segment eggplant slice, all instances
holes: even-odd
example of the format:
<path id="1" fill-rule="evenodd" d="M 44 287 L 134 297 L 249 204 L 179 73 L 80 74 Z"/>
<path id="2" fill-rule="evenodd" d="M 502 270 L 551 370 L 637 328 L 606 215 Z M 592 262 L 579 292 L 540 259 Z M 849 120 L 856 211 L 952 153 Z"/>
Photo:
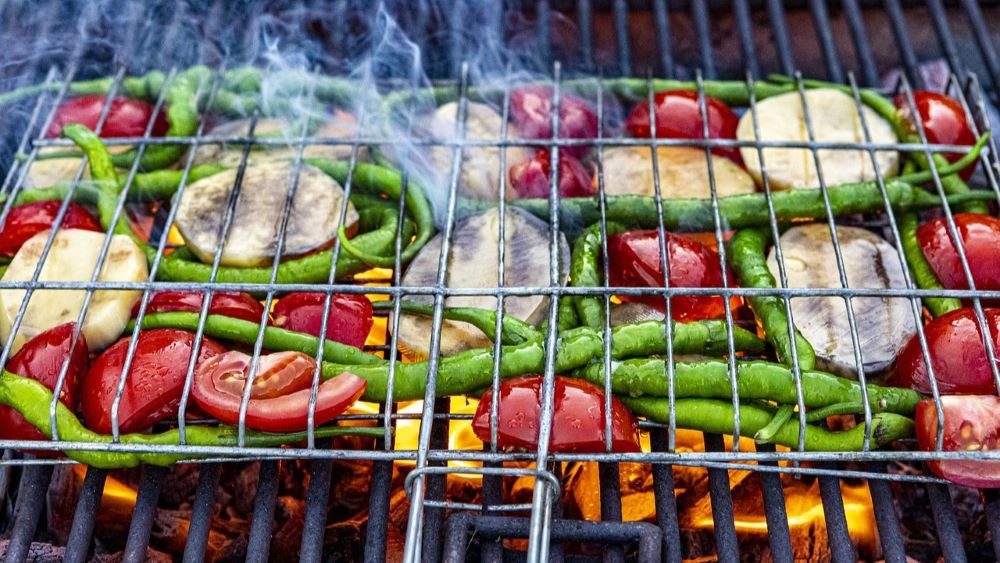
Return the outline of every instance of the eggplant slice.
<path id="1" fill-rule="evenodd" d="M 230 230 L 222 253 L 221 265 L 246 267 L 270 265 L 277 251 L 278 238 L 287 197 L 294 175 L 294 165 L 288 161 L 246 166 Z M 339 183 L 318 169 L 302 164 L 285 234 L 283 256 L 303 254 L 326 247 L 335 239 L 344 192 Z M 212 263 L 219 244 L 218 230 L 236 182 L 237 170 L 231 169 L 188 185 L 179 202 L 176 224 L 191 251 L 203 262 Z M 352 204 L 348 201 L 344 228 L 351 231 L 360 217 Z"/>
<path id="2" fill-rule="evenodd" d="M 455 226 L 447 264 L 446 288 L 494 288 L 498 286 L 499 210 L 491 209 L 462 219 Z M 546 287 L 550 286 L 549 253 L 550 229 L 547 223 L 520 209 L 507 208 L 505 218 L 505 244 L 504 255 L 505 287 Z M 434 286 L 437 282 L 442 237 L 440 233 L 423 248 L 410 264 L 401 281 L 402 287 L 419 287 Z M 409 358 L 423 358 L 428 356 L 432 324 L 429 318 L 404 314 L 399 318 L 398 341 Z M 440 342 L 440 354 L 453 354 L 472 348 L 492 346 L 490 340 L 480 331 L 467 323 L 443 321 Z M 549 300 L 547 295 L 510 296 L 504 299 L 504 313 L 536 325 L 547 315 Z M 479 307 L 495 310 L 497 302 L 495 295 L 453 296 L 446 299 L 445 305 L 453 307 Z M 566 239 L 560 233 L 559 240 L 560 284 L 567 280 L 570 252 Z M 415 302 L 431 304 L 433 299 L 428 295 L 406 297 Z"/>
<path id="3" fill-rule="evenodd" d="M 910 303 L 905 298 L 854 297 L 852 301 L 865 376 L 877 376 L 891 368 L 899 351 L 916 331 Z M 835 296 L 813 296 L 791 298 L 791 306 L 796 326 L 815 349 L 817 368 L 855 378 L 857 374 L 853 343 L 844 298 Z M 813 223 L 795 227 L 782 234 L 780 241 L 789 287 L 840 288 L 841 282 L 828 224 Z M 894 247 L 880 237 L 865 229 L 839 226 L 837 230 L 848 286 L 854 288 L 885 288 L 902 289 L 906 287 L 902 266 Z M 775 278 L 780 279 L 774 250 L 768 255 L 768 266 Z"/>
<path id="4" fill-rule="evenodd" d="M 657 147 L 657 165 L 660 189 L 662 198 L 709 198 L 711 194 L 707 157 L 703 149 L 687 147 L 662 147 Z M 628 195 L 655 196 L 655 189 L 652 154 L 648 147 L 634 146 L 608 148 L 603 153 L 604 187 L 606 195 Z M 721 197 L 755 192 L 756 187 L 753 178 L 738 165 L 725 157 L 712 155 L 712 167 L 717 195 Z M 597 188 L 596 175 L 594 181 Z"/>

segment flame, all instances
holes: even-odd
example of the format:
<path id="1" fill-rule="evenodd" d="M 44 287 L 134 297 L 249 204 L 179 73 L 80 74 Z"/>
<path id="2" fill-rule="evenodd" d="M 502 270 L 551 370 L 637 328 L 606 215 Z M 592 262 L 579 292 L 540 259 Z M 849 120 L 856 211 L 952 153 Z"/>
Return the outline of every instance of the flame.
<path id="1" fill-rule="evenodd" d="M 110 475 L 106 478 L 98 513 L 103 517 L 130 519 L 137 499 L 137 491 L 119 480 Z M 72 468 L 79 484 L 83 482 L 87 470 L 85 466 L 77 465 Z"/>

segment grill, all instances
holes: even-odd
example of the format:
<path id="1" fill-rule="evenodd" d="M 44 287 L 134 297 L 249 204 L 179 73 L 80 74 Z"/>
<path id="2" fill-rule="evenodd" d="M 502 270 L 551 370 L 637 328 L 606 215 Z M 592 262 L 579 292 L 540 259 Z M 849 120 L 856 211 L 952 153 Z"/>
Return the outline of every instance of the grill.
<path id="1" fill-rule="evenodd" d="M 367 562 L 386 557 L 394 463 L 414 463 L 404 485 L 410 501 L 402 556 L 408 561 L 462 561 L 477 555 L 486 561 L 583 559 L 569 545 L 584 543 L 600 546 L 596 560 L 678 561 L 684 559 L 674 475 L 683 466 L 707 468 L 715 556 L 721 561 L 740 560 L 736 510 L 730 484 L 736 470 L 758 473 L 770 559 L 783 562 L 796 559 L 781 477 L 788 474 L 817 481 L 831 561 L 856 561 L 841 484 L 865 484 L 870 492 L 882 557 L 887 561 L 905 561 L 907 548 L 896 504 L 900 494 L 918 494 L 928 502 L 935 529 L 930 531 L 946 561 L 1000 557 L 1000 542 L 967 553 L 954 500 L 960 489 L 921 471 L 903 471 L 930 459 L 1000 459 L 996 452 L 928 452 L 870 449 L 872 412 L 864 412 L 865 449 L 858 452 L 806 452 L 802 431 L 798 447 L 786 452 L 764 445 L 749 450 L 737 440 L 729 448 L 721 435 L 704 434 L 705 451 L 679 451 L 675 424 L 642 423 L 650 435 L 651 452 L 584 454 L 550 453 L 552 402 L 544 402 L 537 452 L 471 451 L 449 448 L 448 423 L 471 418 L 449 412 L 449 402 L 434 397 L 443 300 L 456 295 L 497 295 L 499 318 L 506 298 L 524 295 L 600 295 L 608 305 L 611 294 L 777 296 L 785 300 L 818 295 L 843 298 L 858 351 L 855 297 L 887 297 L 909 301 L 925 353 L 920 298 L 943 296 L 971 299 L 979 324 L 985 328 L 983 300 L 998 299 L 1000 292 L 969 290 L 918 291 L 906 273 L 908 289 L 882 290 L 852 288 L 758 290 L 743 288 L 633 290 L 560 287 L 557 233 L 550 240 L 550 285 L 464 289 L 446 288 L 447 260 L 442 260 L 434 287 L 400 287 L 399 238 L 396 267 L 385 277 L 315 285 L 248 284 L 139 282 L 40 282 L 4 282 L 0 288 L 86 289 L 88 303 L 97 289 L 144 291 L 142 315 L 151 290 L 248 291 L 265 294 L 268 307 L 277 292 L 292 290 L 402 296 L 431 295 L 434 303 L 429 383 L 421 412 L 401 413 L 393 402 L 380 405 L 379 414 L 345 416 L 386 424 L 386 435 L 370 449 L 336 449 L 310 432 L 305 446 L 275 448 L 176 446 L 4 441 L 0 493 L 6 499 L 7 561 L 31 557 L 54 469 L 67 461 L 16 453 L 16 449 L 138 450 L 201 456 L 183 560 L 204 560 L 223 465 L 234 460 L 261 460 L 246 553 L 247 560 L 268 560 L 282 460 L 311 461 L 299 557 L 306 561 L 333 560 L 323 547 L 333 462 L 371 460 L 367 528 L 359 551 Z M 476 61 L 469 61 L 467 27 L 484 19 L 504 31 L 497 36 L 523 47 L 525 28 L 536 36 L 504 65 L 551 79 L 557 100 L 565 82 L 587 74 L 595 81 L 615 76 L 676 77 L 702 81 L 719 78 L 753 81 L 772 71 L 850 84 L 860 113 L 859 87 L 877 87 L 912 98 L 912 89 L 934 86 L 921 63 L 942 57 L 947 68 L 942 86 L 962 102 L 979 132 L 988 129 L 1000 73 L 996 42 L 986 23 L 1000 16 L 998 6 L 973 2 L 809 2 L 788 6 L 779 1 L 603 2 L 580 1 L 455 7 L 399 4 L 384 8 L 421 48 L 423 66 L 436 83 L 456 90 L 460 117 L 474 99 Z M 348 74 L 347 62 L 369 49 L 379 21 L 375 7 L 342 3 L 328 5 L 179 4 L 176 9 L 111 2 L 98 8 L 54 2 L 43 8 L 0 1 L 2 37 L 23 37 L 23 29 L 33 30 L 34 41 L 11 45 L 10 62 L 0 67 L 0 91 L 43 80 L 61 85 L 1 119 L 6 136 L 3 222 L 33 160 L 42 148 L 70 144 L 42 136 L 71 80 L 114 72 L 116 92 L 125 76 L 161 67 L 172 80 L 181 66 L 201 60 L 220 72 L 258 51 L 254 33 L 233 33 L 227 26 L 248 16 L 268 34 L 300 47 L 312 71 Z M 87 561 L 108 471 L 87 467 L 62 557 L 69 561 Z M 144 560 L 168 469 L 146 466 L 143 470 L 122 557 L 129 561 Z M 570 141 L 504 139 L 488 143 L 466 141 L 461 126 L 454 141 L 446 207 L 438 219 L 445 256 L 460 212 L 457 196 L 460 155 L 481 146 L 551 148 L 553 170 Z M 599 463 L 600 521 L 584 521 L 562 514 L 563 469 L 572 462 Z M 619 470 L 625 462 L 650 466 L 655 522 L 623 522 Z M 644 141 L 604 135 L 595 142 L 600 163 L 605 145 L 692 146 L 706 150 L 736 143 L 707 139 Z M 362 146 L 393 144 L 393 137 L 359 135 L 348 139 L 298 138 L 297 178 L 304 146 L 321 144 L 350 146 L 352 169 Z M 240 177 L 253 143 L 280 142 L 261 138 L 212 136 L 203 120 L 195 136 L 169 139 L 193 147 L 222 142 L 244 145 Z M 450 501 L 446 479 L 457 474 L 480 474 L 482 504 Z M 977 529 L 1000 535 L 1000 496 L 986 490 L 972 504 L 986 516 Z M 858 143 L 874 162 L 876 150 L 935 152 L 962 148 L 929 144 L 921 131 L 923 145 Z M 416 418 L 421 426 L 414 449 L 394 449 L 391 426 Z M 992 140 L 980 166 L 979 181 L 999 196 L 997 150 Z M 530 502 L 504 503 L 504 482 L 516 478 L 532 478 Z M 174 211 L 157 214 L 153 241 L 161 240 L 151 273 L 160 265 Z M 385 344 L 368 348 L 396 359 L 398 305 L 386 322 Z M 895 217 L 889 208 L 876 222 L 862 223 L 900 239 Z M 847 148 L 840 144 L 811 141 L 806 143 L 757 143 L 761 147 Z M 735 378 L 733 312 L 726 299 L 730 372 Z M 108 145 L 138 145 L 140 152 L 160 142 L 147 134 L 143 139 L 108 139 Z M 552 397 L 555 356 L 547 353 L 543 396 Z M 378 78 L 373 86 L 385 91 L 408 79 L 404 73 Z M 497 91 L 505 121 L 510 111 L 510 80 Z M 724 225 L 715 210 L 716 238 L 724 266 Z M 606 93 L 597 88 L 598 123 L 605 123 Z M 893 66 L 902 69 L 897 80 L 883 85 L 879 77 Z M 558 233 L 560 220 L 555 199 L 550 207 L 552 232 Z M 557 326 L 557 298 L 547 308 L 548 326 Z M 995 379 L 1000 381 L 991 340 L 985 340 Z M 951 209 L 943 205 L 952 238 L 957 237 Z M 504 272 L 504 236 L 499 236 L 499 271 Z M 229 230 L 236 198 L 220 223 Z M 547 350 L 555 350 L 557 334 L 546 333 Z M 860 353 L 855 353 L 860 379 L 866 385 Z M 969 263 L 961 254 L 962 268 L 971 283 Z M 837 224 L 827 200 L 827 223 Z M 205 306 L 196 334 L 204 334 Z M 129 53 L 156 53 L 130 61 Z M 847 280 L 838 247 L 838 270 Z M 334 265 L 343 254 L 335 247 Z"/>

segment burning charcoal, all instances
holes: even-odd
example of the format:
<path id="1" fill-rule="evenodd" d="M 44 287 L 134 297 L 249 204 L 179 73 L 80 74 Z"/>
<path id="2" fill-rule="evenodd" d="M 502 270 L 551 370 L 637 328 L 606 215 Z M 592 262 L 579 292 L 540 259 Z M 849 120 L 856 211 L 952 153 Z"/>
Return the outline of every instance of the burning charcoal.
<path id="1" fill-rule="evenodd" d="M 272 528 L 273 532 L 270 549 L 270 559 L 277 561 L 289 561 L 297 558 L 300 547 L 304 525 L 305 509 L 306 505 L 305 501 L 288 496 L 281 496 L 277 498 L 274 521 Z"/>
<path id="2" fill-rule="evenodd" d="M 145 560 L 148 563 L 172 563 L 173 559 L 170 555 L 152 548 L 147 548 Z M 124 552 L 120 551 L 112 554 L 108 554 L 96 555 L 91 559 L 91 563 L 120 563 L 125 560 Z"/>
<path id="3" fill-rule="evenodd" d="M 341 520 L 366 508 L 370 497 L 372 461 L 353 461 L 349 462 L 334 462 L 332 469 L 332 481 L 328 508 L 331 519 Z"/>
<path id="4" fill-rule="evenodd" d="M 54 468 L 47 493 L 47 528 L 59 544 L 63 544 L 67 541 L 80 491 L 82 479 L 77 472 L 82 475 L 83 471 L 71 466 L 58 466 Z"/>
<path id="5" fill-rule="evenodd" d="M 327 526 L 324 538 L 324 563 L 337 563 L 358 561 L 362 559 L 364 544 L 363 524 L 359 522 L 343 522 Z"/>
<path id="6" fill-rule="evenodd" d="M 63 561 L 65 554 L 65 548 L 52 545 L 47 543 L 37 542 L 32 542 L 29 549 L 26 561 L 37 563 L 57 563 Z M 10 540 L 4 539 L 0 541 L 0 556 L 5 556 L 9 545 Z"/>
<path id="7" fill-rule="evenodd" d="M 246 532 L 229 541 L 216 555 L 215 563 L 239 563 L 245 561 L 248 547 L 248 538 Z"/>
<path id="8" fill-rule="evenodd" d="M 232 494 L 232 506 L 240 513 L 244 515 L 250 515 L 253 511 L 254 499 L 256 495 L 260 465 L 259 461 L 245 465 L 228 483 L 228 488 Z"/>
<path id="9" fill-rule="evenodd" d="M 194 464 L 181 464 L 172 468 L 165 477 L 161 487 L 160 506 L 167 508 L 178 508 L 192 497 L 197 486 L 199 473 L 198 466 Z"/>

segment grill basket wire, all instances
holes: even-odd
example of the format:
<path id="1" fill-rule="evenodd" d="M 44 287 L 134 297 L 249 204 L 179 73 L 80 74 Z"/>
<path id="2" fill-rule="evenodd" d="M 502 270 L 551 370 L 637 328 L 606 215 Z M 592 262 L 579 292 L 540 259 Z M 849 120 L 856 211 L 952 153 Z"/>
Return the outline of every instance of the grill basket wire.
<path id="1" fill-rule="evenodd" d="M 268 305 L 279 291 L 320 291 L 329 299 L 334 292 L 384 294 L 394 299 L 396 303 L 385 350 L 391 358 L 390 369 L 396 369 L 396 332 L 400 298 L 413 295 L 432 295 L 434 300 L 430 362 L 432 370 L 423 409 L 419 416 L 421 423 L 417 449 L 412 451 L 394 450 L 388 429 L 380 450 L 369 451 L 330 450 L 317 443 L 312 433 L 312 423 L 319 373 L 315 373 L 310 401 L 310 429 L 307 448 L 231 448 L 182 445 L 174 446 L 140 446 L 121 444 L 94 444 L 4 441 L 0 446 L 8 448 L 55 449 L 102 449 L 112 451 L 150 451 L 187 454 L 207 454 L 221 460 L 237 456 L 241 459 L 309 458 L 314 459 L 373 459 L 390 468 L 393 461 L 412 460 L 417 464 L 407 479 L 407 490 L 413 499 L 407 533 L 407 559 L 417 561 L 424 557 L 441 555 L 438 547 L 440 536 L 429 532 L 431 527 L 441 528 L 442 508 L 482 509 L 491 513 L 530 510 L 532 516 L 529 528 L 529 555 L 544 561 L 549 545 L 549 528 L 557 503 L 560 482 L 552 464 L 564 461 L 600 461 L 603 471 L 622 461 L 653 463 L 669 477 L 670 465 L 693 465 L 709 468 L 713 489 L 724 493 L 712 495 L 719 554 L 734 553 L 736 545 L 732 500 L 728 495 L 728 469 L 747 469 L 746 462 L 758 462 L 753 469 L 773 474 L 792 472 L 819 475 L 831 541 L 836 533 L 846 534 L 842 502 L 839 495 L 839 479 L 847 477 L 868 478 L 876 505 L 889 494 L 885 480 L 925 482 L 932 491 L 941 491 L 944 483 L 936 478 L 884 473 L 884 463 L 888 461 L 935 459 L 999 459 L 995 452 L 877 452 L 868 449 L 871 427 L 871 411 L 866 409 L 864 419 L 866 433 L 865 452 L 822 453 L 804 452 L 804 434 L 800 431 L 798 449 L 790 452 L 774 452 L 772 448 L 758 448 L 757 452 L 738 451 L 739 441 L 734 441 L 733 451 L 723 451 L 722 440 L 714 436 L 705 437 L 709 451 L 702 453 L 674 453 L 676 422 L 672 416 L 668 425 L 644 423 L 644 427 L 653 433 L 658 452 L 639 454 L 552 454 L 547 451 L 551 430 L 555 333 L 553 328 L 546 335 L 548 345 L 543 390 L 543 416 L 537 453 L 505 453 L 490 445 L 484 452 L 449 451 L 446 444 L 435 442 L 434 430 L 448 420 L 467 419 L 467 415 L 451 415 L 436 411 L 440 407 L 434 399 L 435 367 L 440 360 L 438 341 L 442 320 L 442 308 L 447 297 L 461 295 L 497 295 L 497 329 L 502 322 L 504 298 L 508 296 L 542 294 L 551 296 L 548 313 L 550 327 L 554 327 L 559 300 L 574 295 L 600 295 L 608 306 L 611 294 L 660 295 L 664 298 L 669 317 L 670 297 L 685 295 L 722 295 L 726 304 L 725 316 L 729 330 L 729 372 L 735 377 L 736 369 L 733 351 L 732 312 L 728 307 L 729 297 L 757 294 L 778 295 L 788 307 L 792 298 L 810 296 L 836 296 L 844 300 L 854 343 L 856 365 L 865 397 L 867 392 L 852 302 L 853 297 L 878 297 L 910 300 L 925 360 L 928 352 L 921 324 L 920 297 L 951 296 L 971 299 L 982 334 L 987 334 L 981 299 L 996 299 L 998 293 L 975 290 L 965 253 L 960 251 L 960 261 L 970 286 L 970 290 L 926 291 L 915 289 L 905 268 L 906 290 L 879 290 L 848 287 L 842 258 L 834 229 L 836 220 L 826 199 L 827 221 L 833 238 L 841 287 L 822 289 L 789 289 L 783 263 L 779 260 L 781 289 L 761 290 L 725 287 L 697 290 L 668 287 L 669 272 L 665 271 L 664 290 L 601 287 L 597 288 L 559 288 L 558 255 L 558 235 L 559 225 L 557 183 L 554 177 L 550 188 L 551 196 L 550 287 L 506 288 L 504 281 L 504 200 L 506 171 L 505 148 L 512 146 L 542 146 L 550 149 L 552 170 L 558 170 L 559 152 L 573 142 L 556 138 L 539 141 L 529 141 L 508 138 L 506 125 L 498 142 L 465 141 L 464 122 L 470 97 L 467 66 L 461 66 L 457 87 L 459 94 L 459 118 L 454 142 L 415 143 L 419 146 L 434 145 L 452 148 L 452 160 L 448 186 L 448 210 L 444 221 L 442 251 L 437 286 L 418 288 L 399 287 L 401 239 L 396 241 L 396 266 L 386 288 L 337 283 L 331 278 L 326 286 L 292 286 L 275 284 L 279 258 L 272 265 L 271 284 L 214 284 L 221 256 L 221 243 L 212 265 L 212 277 L 209 283 L 166 283 L 158 282 L 127 283 L 95 281 L 108 251 L 110 236 L 105 242 L 91 282 L 39 282 L 40 266 L 30 282 L 5 282 L 2 287 L 25 289 L 29 297 L 37 289 L 86 290 L 85 306 L 78 320 L 82 320 L 95 290 L 142 290 L 143 296 L 139 313 L 140 320 L 144 315 L 150 294 L 157 289 L 192 289 L 205 294 L 197 334 L 202 335 L 209 302 L 213 292 L 232 290 L 256 291 L 265 293 Z M 457 215 L 458 179 L 463 152 L 485 146 L 500 148 L 501 157 L 500 240 L 497 257 L 500 275 L 496 288 L 466 290 L 443 287 L 447 276 L 447 252 Z M 596 141 L 602 234 L 606 232 L 603 163 L 604 148 L 608 146 L 641 145 L 649 147 L 652 155 L 655 198 L 658 211 L 663 205 L 658 175 L 656 146 L 690 146 L 703 148 L 709 163 L 716 236 L 720 251 L 720 262 L 725 265 L 723 238 L 724 225 L 720 220 L 711 163 L 711 148 L 719 146 L 755 146 L 764 172 L 764 187 L 773 220 L 773 210 L 763 151 L 765 147 L 805 147 L 811 151 L 820 174 L 820 183 L 825 189 L 818 154 L 820 149 L 846 149 L 865 150 L 875 167 L 876 177 L 886 203 L 886 219 L 900 260 L 905 263 L 895 218 L 885 193 L 885 181 L 875 159 L 876 150 L 919 151 L 928 156 L 933 152 L 961 152 L 964 148 L 928 144 L 924 131 L 920 131 L 922 145 L 876 144 L 871 142 L 861 109 L 857 80 L 852 73 L 846 73 L 846 80 L 852 87 L 854 100 L 866 134 L 865 143 L 849 145 L 819 142 L 768 142 L 748 143 L 710 139 L 706 128 L 703 140 L 629 139 L 605 136 L 603 126 Z M 499 476 L 536 476 L 534 501 L 529 505 L 487 506 L 454 505 L 441 498 L 444 473 L 483 473 L 485 486 L 499 487 Z M 65 97 L 74 75 L 72 67 L 63 80 L 62 87 L 54 96 L 40 95 L 34 106 L 29 126 L 21 141 L 21 149 L 29 155 L 21 165 L 15 164 L 4 179 L 2 191 L 9 196 L 0 215 L 0 223 L 5 221 L 17 193 L 24 188 L 23 181 L 29 168 L 42 147 L 69 145 L 66 141 L 44 139 L 42 135 L 53 119 L 54 110 Z M 946 23 L 939 31 L 939 37 L 954 72 L 949 81 L 949 93 L 958 97 L 968 112 L 978 132 L 986 128 L 985 105 L 976 75 L 967 72 L 948 44 L 951 40 Z M 199 145 L 222 142 L 243 145 L 243 157 L 240 162 L 236 185 L 220 227 L 220 234 L 227 237 L 251 145 L 278 143 L 282 141 L 253 137 L 253 129 L 259 116 L 253 115 L 249 135 L 224 138 L 204 134 L 205 122 L 199 124 L 198 134 L 191 138 L 169 139 L 171 143 L 189 144 L 192 148 L 184 164 L 185 179 L 190 170 L 195 150 Z M 315 144 L 351 146 L 351 170 L 353 174 L 360 146 L 392 143 L 392 139 L 363 137 L 365 115 L 359 115 L 358 135 L 353 138 L 309 138 L 304 127 L 295 144 L 297 149 L 291 189 L 284 208 L 283 223 L 287 222 L 293 195 L 296 188 L 304 146 Z M 906 71 L 894 93 L 901 93 L 913 110 L 912 89 L 922 83 L 915 67 L 916 58 L 909 49 L 904 20 L 894 16 L 902 7 L 890 0 L 886 5 L 899 43 Z M 845 81 L 845 74 L 840 65 L 828 26 L 818 24 L 829 21 L 824 8 L 813 11 L 831 79 Z M 141 534 L 144 519 L 153 517 L 151 513 L 137 509 L 129 539 L 129 553 L 144 553 L 149 534 Z M 712 45 L 704 40 L 701 44 L 704 72 L 697 75 L 699 104 L 703 113 L 707 110 L 702 81 L 714 76 Z M 117 439 L 118 416 L 117 409 L 124 386 L 127 369 L 133 357 L 141 323 L 137 323 L 119 384 L 112 416 Z M 995 143 L 991 142 L 990 151 L 983 156 L 983 168 L 991 189 L 1000 196 L 996 175 L 997 155 Z M 152 121 L 142 139 L 107 139 L 109 145 L 139 145 L 140 155 L 147 147 L 166 141 L 151 138 Z M 876 75 L 872 66 L 869 44 L 858 41 L 858 47 L 865 84 L 870 84 Z M 392 401 L 388 401 L 378 416 L 359 415 L 344 418 L 373 418 L 389 426 L 397 420 L 418 418 L 414 415 L 392 414 Z M 151 266 L 152 278 L 168 245 L 165 236 L 173 222 L 175 210 L 171 208 L 158 243 L 157 256 Z M 935 177 L 934 185 L 940 195 L 951 238 L 960 249 L 961 242 L 956 233 L 952 213 L 944 197 L 939 178 Z M 844 7 L 855 38 L 865 31 L 854 2 L 846 1 Z M 140 496 L 158 494 L 158 484 L 162 471 L 146 471 Z M 85 169 L 81 162 L 68 197 L 63 202 L 56 219 L 56 226 L 61 223 Z M 780 519 L 774 515 L 775 506 L 766 506 L 769 530 L 782 529 L 787 538 L 787 523 L 781 506 Z M 748 71 L 746 79 L 750 81 L 761 76 L 752 47 L 744 48 Z M 51 465 L 65 461 L 7 457 L 4 465 Z M 701 31 L 708 31 L 708 15 L 702 2 L 692 2 L 692 9 Z M 551 69 L 555 108 L 563 90 L 558 61 Z M 454 469 L 441 465 L 450 460 L 482 461 L 485 466 L 480 469 Z M 744 1 L 735 3 L 743 7 L 740 37 L 748 47 L 747 38 L 753 36 Z M 137 169 L 135 164 L 128 173 L 126 187 L 116 209 L 115 219 L 124 213 L 127 194 Z M 800 422 L 805 422 L 801 385 L 793 341 L 794 372 L 800 409 Z M 845 461 L 866 462 L 868 470 L 846 471 L 830 464 Z M 623 69 L 629 69 L 627 36 L 619 33 L 621 65 Z M 509 114 L 511 83 L 506 80 L 502 99 L 502 112 L 505 118 Z M 1000 381 L 996 366 L 996 353 L 988 337 L 984 341 L 995 377 Z M 668 268 L 662 219 L 658 227 L 661 259 Z M 951 510 L 948 501 L 932 495 L 934 512 Z M 800 76 L 796 76 L 799 81 L 799 92 L 806 110 L 805 115 L 811 131 L 812 121 Z M 22 490 L 32 481 L 26 477 L 41 478 L 43 469 L 26 469 Z M 781 7 L 773 1 L 770 5 L 772 25 L 781 21 Z M 807 461 L 822 462 L 815 466 L 805 467 L 777 465 L 778 461 L 793 462 Z M 604 89 L 599 88 L 596 95 L 597 107 L 603 125 Z M 497 353 L 492 388 L 497 392 L 500 345 L 494 344 Z M 668 361 L 669 401 L 674 402 L 672 362 Z M 211 492 L 212 479 L 218 480 L 217 472 L 207 471 L 204 478 L 207 494 Z M 254 366 L 261 353 L 263 332 L 259 332 L 254 348 Z M 777 25 L 776 43 L 787 42 L 787 33 L 783 25 Z M 116 74 L 112 92 L 117 92 L 125 74 L 123 66 Z M 189 364 L 184 396 L 188 396 L 194 364 L 193 358 Z M 771 227 L 777 253 L 780 249 L 777 223 L 772 220 Z M 667 554 L 677 555 L 675 542 L 672 547 L 665 534 L 663 546 Z M 497 433 L 497 416 L 495 403 L 491 417 L 491 436 Z M 621 21 L 619 13 L 627 8 L 624 2 L 614 2 L 616 21 Z M 606 347 L 610 341 L 610 319 L 606 314 L 604 332 Z M 943 417 L 938 393 L 933 385 L 940 428 Z M 43 260 L 48 253 L 58 229 L 54 229 L 43 250 Z M 27 297 L 14 323 L 13 336 L 20 322 L 28 302 Z M 534 462 L 538 469 L 512 468 L 510 462 L 524 464 Z M 850 549 L 849 543 L 830 541 L 833 550 Z M 0 363 L 6 363 L 12 335 L 0 355 Z M 559 112 L 552 112 L 552 131 L 558 132 Z M 756 115 L 756 101 L 752 98 L 749 110 L 759 131 Z M 64 383 L 67 366 L 63 366 L 54 396 Z M 258 507 L 267 510 L 267 493 L 258 497 Z M 249 395 L 245 395 L 241 409 L 241 420 L 245 419 Z M 339 251 L 339 246 L 333 252 L 331 272 L 335 272 Z M 111 107 L 105 105 L 98 127 L 99 132 Z M 880 530 L 891 525 L 884 514 L 878 520 Z M 88 483 L 92 472 L 96 482 L 105 472 L 88 469 Z M 664 55 L 664 69 L 671 69 L 669 48 Z M 162 94 L 154 106 L 157 114 L 163 110 Z M 734 426 L 739 430 L 739 409 L 734 409 Z M 183 437 L 184 421 L 183 406 L 178 422 Z M 732 400 L 735 408 L 739 400 L 734 382 Z M 929 1 L 931 11 L 940 10 L 940 2 Z M 610 408 L 605 408 L 606 428 L 610 428 Z M 55 82 L 57 74 L 53 68 L 46 79 Z M 661 2 L 656 2 L 657 21 L 666 21 L 659 15 Z M 977 7 L 965 4 L 971 19 Z M 344 187 L 347 196 L 351 193 L 350 176 Z M 900 553 L 888 545 L 882 545 L 887 553 Z M 671 343 L 670 324 L 666 323 L 667 342 Z M 668 345 L 666 355 L 669 361 L 673 355 L 672 346 Z M 324 519 L 326 514 L 313 512 L 312 517 Z M 316 503 L 313 510 L 322 511 L 324 503 Z M 168 83 L 177 75 L 174 68 L 168 76 Z M 788 70 L 794 70 L 789 51 L 782 51 L 789 53 Z M 339 212 L 342 221 L 346 213 L 346 204 Z M 50 411 L 54 421 L 55 404 L 53 400 Z M 610 367 L 610 358 L 606 353 L 605 368 Z M 401 217 L 404 212 L 402 197 L 399 203 Z M 241 444 L 245 425 L 240 423 Z M 211 518 L 209 513 L 201 513 L 200 518 Z M 610 391 L 610 382 L 605 380 L 605 389 Z M 369 540 L 374 550 L 379 542 Z M 188 546 L 202 546 L 197 540 Z M 610 447 L 610 431 L 605 439 Z M 324 329 L 329 319 L 323 318 Z M 275 469 L 273 463 L 264 466 Z M 653 104 L 651 94 L 647 102 Z M 657 29 L 666 33 L 664 26 Z"/>

